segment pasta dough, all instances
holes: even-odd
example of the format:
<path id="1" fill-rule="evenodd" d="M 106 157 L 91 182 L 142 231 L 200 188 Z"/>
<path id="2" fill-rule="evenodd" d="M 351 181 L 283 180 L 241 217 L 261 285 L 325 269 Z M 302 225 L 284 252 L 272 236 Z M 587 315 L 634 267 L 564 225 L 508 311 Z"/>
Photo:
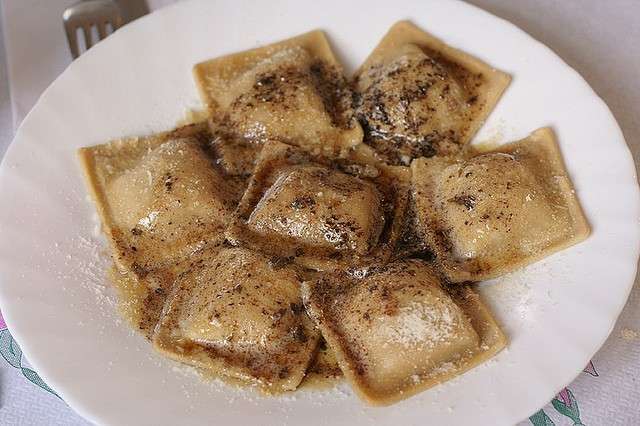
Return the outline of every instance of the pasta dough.
<path id="1" fill-rule="evenodd" d="M 560 152 L 551 129 L 544 128 L 536 131 L 527 138 L 465 160 L 456 160 L 443 158 L 417 159 L 412 164 L 413 195 L 418 232 L 435 254 L 438 262 L 448 279 L 454 282 L 483 280 L 498 276 L 533 262 L 587 238 L 590 230 L 563 164 Z"/>
<path id="2" fill-rule="evenodd" d="M 218 126 L 224 128 L 258 144 L 273 138 L 295 145 L 302 146 L 316 153 L 339 154 L 362 141 L 362 130 L 354 119 L 351 104 L 351 92 L 342 73 L 342 68 L 335 58 L 322 31 L 313 31 L 306 34 L 263 47 L 203 62 L 195 66 L 194 75 L 201 94 Z"/>
<path id="3" fill-rule="evenodd" d="M 367 59 L 356 74 L 356 84 L 360 97 L 357 109 L 358 118 L 367 132 L 365 142 L 373 148 L 381 159 L 392 164 L 409 164 L 413 158 L 455 154 L 473 137 L 493 108 L 510 81 L 510 77 L 463 52 L 450 47 L 406 21 L 401 21 L 394 25 Z"/>
<path id="4" fill-rule="evenodd" d="M 211 123 L 213 138 L 210 145 L 216 159 L 216 164 L 227 174 L 231 176 L 238 176 L 248 178 L 253 171 L 257 157 L 263 145 L 229 133 L 217 128 L 215 123 Z"/>
<path id="5" fill-rule="evenodd" d="M 309 313 L 316 322 L 329 346 L 335 353 L 343 373 L 360 397 L 373 404 L 389 404 L 405 398 L 455 376 L 492 356 L 505 346 L 505 339 L 495 322 L 475 293 L 466 287 L 450 292 L 442 286 L 437 274 L 430 266 L 418 260 L 408 260 L 360 270 L 328 274 L 303 283 L 303 299 Z"/>
<path id="6" fill-rule="evenodd" d="M 268 257 L 243 248 L 223 248 L 219 251 L 208 252 L 193 261 L 189 270 L 178 279 L 153 339 L 155 347 L 172 358 L 207 370 L 212 373 L 255 383 L 268 393 L 295 389 L 302 380 L 306 369 L 315 351 L 319 336 L 301 304 L 299 272 L 293 266 L 273 264 Z"/>
<path id="7" fill-rule="evenodd" d="M 398 170 L 387 167 L 376 168 L 368 164 L 333 161 L 320 157 L 315 157 L 298 148 L 277 142 L 268 142 L 264 147 L 248 188 L 227 231 L 227 237 L 233 244 L 250 246 L 297 262 L 309 267 L 322 269 L 339 262 L 355 262 L 372 257 L 388 257 L 399 232 L 402 218 L 408 195 L 408 174 L 406 169 Z"/>
<path id="8" fill-rule="evenodd" d="M 218 245 L 223 240 L 223 231 L 244 187 L 244 180 L 228 176 L 216 166 L 207 144 L 211 138 L 205 124 L 185 126 L 174 131 L 143 138 L 131 138 L 82 149 L 79 153 L 89 187 L 100 214 L 103 229 L 111 244 L 113 255 L 118 271 L 113 274 L 122 292 L 134 298 L 135 302 L 128 301 L 140 328 L 148 335 L 152 329 L 173 277 L 180 269 L 179 263 L 205 247 Z"/>
<path id="9" fill-rule="evenodd" d="M 300 386 L 319 387 L 324 387 L 335 383 L 337 379 L 341 379 L 343 376 L 342 372 L 338 364 L 334 351 L 328 347 L 324 338 L 321 338 L 318 345 L 318 349 L 314 357 L 305 374 L 305 377 Z"/>

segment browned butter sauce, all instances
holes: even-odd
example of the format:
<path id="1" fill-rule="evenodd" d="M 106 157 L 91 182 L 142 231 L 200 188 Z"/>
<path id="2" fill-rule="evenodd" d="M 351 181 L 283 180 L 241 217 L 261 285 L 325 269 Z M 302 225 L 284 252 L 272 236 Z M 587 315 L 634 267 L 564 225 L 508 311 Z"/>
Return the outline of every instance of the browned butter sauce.
<path id="1" fill-rule="evenodd" d="M 108 271 L 108 277 L 117 291 L 118 309 L 120 314 L 133 328 L 139 329 L 141 318 L 155 314 L 154 312 L 145 312 L 149 309 L 146 304 L 136 302 L 145 297 L 145 291 L 138 281 L 129 274 L 119 271 L 113 264 Z M 343 375 L 337 362 L 335 355 L 327 346 L 323 338 L 318 346 L 318 350 L 308 368 L 305 376 L 298 388 L 312 390 L 325 390 L 333 387 L 343 380 Z M 203 379 L 209 381 L 218 380 L 235 387 L 253 387 L 245 381 L 208 372 L 204 369 L 193 367 Z"/>
<path id="2" fill-rule="evenodd" d="M 329 349 L 324 339 L 321 339 L 317 353 L 307 371 L 305 377 L 300 385 L 300 388 L 311 389 L 327 389 L 333 387 L 343 379 L 343 374 L 337 362 L 334 352 Z"/>
<path id="3" fill-rule="evenodd" d="M 421 211 L 412 171 L 421 160 L 446 158 L 455 165 L 491 148 L 490 142 L 470 149 L 467 145 L 507 85 L 509 77 L 448 47 L 405 22 L 395 25 L 352 80 L 345 77 L 321 32 L 312 32 L 276 45 L 206 61 L 195 66 L 195 77 L 207 109 L 187 109 L 173 132 L 162 133 L 146 152 L 135 143 L 86 157 L 88 169 L 92 159 L 121 166 L 112 180 L 123 183 L 96 201 L 105 217 L 113 209 L 130 221 L 123 224 L 102 220 L 105 230 L 136 262 L 120 262 L 108 271 L 118 295 L 118 310 L 131 326 L 145 335 L 157 351 L 190 367 L 204 379 L 275 395 L 296 389 L 327 390 L 346 378 L 360 397 L 372 404 L 390 404 L 448 379 L 488 359 L 504 347 L 507 341 L 480 298 L 466 285 L 448 292 L 424 231 L 417 232 Z M 471 205 L 475 198 L 455 195 L 449 198 Z M 147 211 L 130 213 L 137 202 Z M 131 168 L 140 184 L 131 187 Z M 458 212 L 464 221 L 472 208 Z M 139 201 L 148 186 L 148 200 Z M 160 206 L 171 213 L 159 216 Z"/>

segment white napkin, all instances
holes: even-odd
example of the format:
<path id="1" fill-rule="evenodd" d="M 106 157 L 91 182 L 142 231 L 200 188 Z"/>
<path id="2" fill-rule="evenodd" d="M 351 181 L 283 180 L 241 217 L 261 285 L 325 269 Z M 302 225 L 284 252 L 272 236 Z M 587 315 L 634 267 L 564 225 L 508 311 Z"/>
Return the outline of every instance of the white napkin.
<path id="1" fill-rule="evenodd" d="M 47 86 L 62 72 L 71 61 L 71 56 L 67 44 L 61 17 L 65 8 L 73 4 L 76 0 L 49 0 L 45 2 L 37 0 L 2 0 L 3 23 L 9 84 L 13 117 L 13 126 L 15 130 Z"/>

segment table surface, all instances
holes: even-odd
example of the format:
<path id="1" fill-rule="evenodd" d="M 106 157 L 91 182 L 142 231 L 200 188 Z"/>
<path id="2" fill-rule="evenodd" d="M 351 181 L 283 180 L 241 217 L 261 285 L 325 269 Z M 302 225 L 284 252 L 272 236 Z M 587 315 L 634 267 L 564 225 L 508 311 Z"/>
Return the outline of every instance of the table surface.
<path id="1" fill-rule="evenodd" d="M 640 151 L 640 86 L 635 82 L 640 73 L 640 0 L 589 0 L 566 2 L 555 0 L 468 0 L 473 4 L 515 24 L 551 48 L 584 77 L 609 106 L 621 127 L 638 166 Z M 522 424 L 547 425 L 627 425 L 640 424 L 640 411 L 637 406 L 640 400 L 640 289 L 638 276 L 629 300 L 610 337 L 581 375 L 546 406 Z M 27 380 L 24 369 L 28 367 L 28 360 L 18 360 L 19 369 L 0 359 L 0 424 L 34 425 L 39 424 L 82 425 L 88 424 L 66 406 L 58 397 Z M 14 136 L 3 33 L 0 30 L 0 159 Z M 0 330 L 0 348 L 7 340 Z M 155 3 L 169 3 L 173 0 L 155 0 Z M 0 329 L 5 328 L 0 316 Z"/>

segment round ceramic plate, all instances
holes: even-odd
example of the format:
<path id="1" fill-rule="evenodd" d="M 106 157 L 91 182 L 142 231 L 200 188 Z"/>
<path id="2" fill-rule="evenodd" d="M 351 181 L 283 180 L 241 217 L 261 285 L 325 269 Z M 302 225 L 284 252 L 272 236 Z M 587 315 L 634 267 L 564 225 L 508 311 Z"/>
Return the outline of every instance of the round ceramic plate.
<path id="1" fill-rule="evenodd" d="M 634 278 L 639 242 L 639 196 L 632 160 L 620 130 L 607 107 L 580 76 L 548 49 L 509 23 L 463 3 L 451 1 L 397 0 L 288 2 L 273 0 L 266 2 L 184 2 L 157 12 L 125 27 L 78 59 L 51 85 L 22 124 L 0 170 L 0 302 L 9 327 L 39 374 L 78 412 L 95 423 L 122 424 L 347 424 L 512 424 L 531 415 L 580 372 L 609 334 L 630 290 Z M 482 291 L 510 339 L 510 346 L 494 359 L 456 379 L 388 408 L 371 408 L 360 402 L 344 384 L 333 390 L 297 392 L 283 398 L 265 398 L 252 391 L 227 387 L 221 383 L 203 381 L 189 370 L 154 353 L 150 345 L 117 317 L 113 295 L 105 276 L 108 259 L 92 204 L 88 198 L 75 154 L 77 148 L 128 135 L 146 134 L 170 128 L 191 108 L 199 104 L 191 73 L 192 64 L 212 57 L 261 45 L 316 28 L 324 28 L 348 71 L 353 71 L 395 21 L 407 18 L 448 42 L 511 74 L 514 80 L 476 140 L 510 141 L 548 124 L 556 130 L 570 174 L 594 232 L 588 240 L 516 273 L 482 285 Z"/>

